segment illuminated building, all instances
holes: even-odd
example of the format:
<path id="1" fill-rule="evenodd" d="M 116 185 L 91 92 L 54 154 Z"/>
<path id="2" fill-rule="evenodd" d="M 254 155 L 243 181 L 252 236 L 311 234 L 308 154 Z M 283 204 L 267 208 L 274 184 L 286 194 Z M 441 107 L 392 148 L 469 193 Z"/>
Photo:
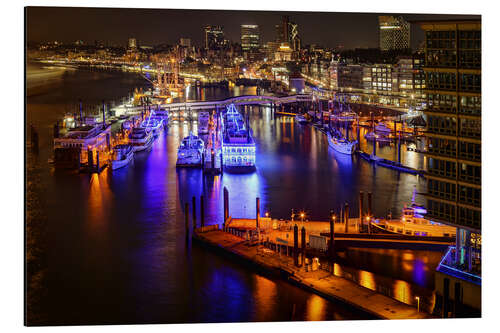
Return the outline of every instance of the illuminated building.
<path id="1" fill-rule="evenodd" d="M 274 60 L 278 62 L 289 61 L 293 60 L 292 59 L 292 50 L 288 44 L 286 43 L 282 43 L 279 47 L 274 54 Z"/>
<path id="2" fill-rule="evenodd" d="M 225 44 L 223 28 L 222 26 L 206 26 L 204 27 L 205 41 L 205 49 L 208 50 L 221 50 Z"/>
<path id="3" fill-rule="evenodd" d="M 242 51 L 246 52 L 251 51 L 255 51 L 259 49 L 260 44 L 259 29 L 258 25 L 241 25 L 241 39 Z"/>
<path id="4" fill-rule="evenodd" d="M 191 39 L 189 38 L 180 38 L 180 46 L 188 48 L 192 47 L 191 46 Z"/>
<path id="5" fill-rule="evenodd" d="M 410 49 L 410 24 L 401 17 L 385 16 L 379 16 L 379 46 L 381 50 L 385 51 L 389 50 L 393 50 Z"/>
<path id="6" fill-rule="evenodd" d="M 128 41 L 128 48 L 131 49 L 136 49 L 137 47 L 137 42 L 135 38 L 129 38 Z"/>
<path id="7" fill-rule="evenodd" d="M 282 16 L 282 20 L 281 23 L 275 26 L 276 32 L 276 42 L 281 43 L 286 43 L 290 46 L 293 51 L 299 51 L 301 47 L 301 43 L 298 31 L 298 24 L 291 22 L 288 16 Z"/>
<path id="8" fill-rule="evenodd" d="M 427 122 L 428 149 L 426 155 L 428 161 L 426 201 L 429 219 L 457 227 L 455 247 L 451 247 L 438 267 L 436 275 L 436 293 L 444 302 L 443 313 L 454 312 L 457 317 L 464 313 L 463 306 L 474 309 L 481 309 L 481 20 L 460 20 L 458 21 L 423 21 L 417 22 L 426 33 L 424 73 L 425 72 L 427 104 L 425 111 Z"/>

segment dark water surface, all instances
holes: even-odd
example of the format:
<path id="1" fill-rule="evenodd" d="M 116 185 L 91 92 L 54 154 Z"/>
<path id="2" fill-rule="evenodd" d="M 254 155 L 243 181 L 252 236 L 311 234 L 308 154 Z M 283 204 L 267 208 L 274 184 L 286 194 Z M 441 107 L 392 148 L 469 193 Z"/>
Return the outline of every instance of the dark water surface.
<path id="1" fill-rule="evenodd" d="M 330 208 L 337 208 L 347 200 L 356 213 L 359 190 L 374 192 L 374 214 L 384 216 L 390 208 L 395 216 L 410 199 L 413 188 L 423 189 L 423 182 L 416 177 L 381 168 L 374 169 L 365 161 L 337 154 L 329 149 L 325 136 L 314 128 L 298 126 L 291 117 L 273 117 L 267 108 L 251 108 L 250 120 L 257 146 L 257 171 L 252 174 L 203 177 L 201 170 L 175 170 L 176 150 L 183 137 L 197 126 L 189 124 L 171 125 L 156 141 L 151 151 L 136 154 L 134 164 L 115 171 L 106 170 L 98 176 L 55 171 L 47 162 L 51 154 L 52 124 L 75 106 L 79 97 L 87 104 L 96 105 L 102 101 L 118 100 L 127 95 L 136 87 L 147 85 L 145 80 L 132 74 L 79 71 L 63 73 L 59 85 L 52 90 L 27 98 L 27 122 L 35 125 L 40 131 L 40 154 L 30 162 L 28 180 L 39 185 L 28 190 L 27 200 L 32 220 L 46 223 L 29 223 L 29 230 L 44 228 L 43 238 L 34 232 L 30 241 L 43 248 L 38 270 L 40 277 L 32 292 L 39 296 L 33 307 L 32 324 L 165 323 L 200 322 L 310 320 L 364 319 L 369 317 L 342 304 L 333 303 L 281 281 L 273 281 L 246 268 L 197 246 L 186 245 L 181 203 L 203 194 L 206 202 L 205 213 L 208 224 L 221 223 L 223 186 L 227 186 L 230 196 L 230 214 L 236 217 L 255 216 L 255 196 L 260 196 L 262 208 L 276 218 L 288 218 L 292 208 L 305 210 L 311 219 L 325 219 Z M 400 299 L 411 303 L 414 295 L 432 298 L 433 272 L 440 258 L 440 253 L 424 251 L 371 250 L 351 249 L 349 255 L 352 274 L 359 275 L 359 282 L 369 288 L 382 283 L 403 295 Z M 251 94 L 252 88 L 237 88 L 234 92 L 212 89 L 189 92 L 189 97 L 209 99 L 236 94 Z M 421 157 L 404 152 L 403 158 L 421 163 Z M 389 147 L 380 151 L 388 157 L 394 157 L 394 150 Z"/>

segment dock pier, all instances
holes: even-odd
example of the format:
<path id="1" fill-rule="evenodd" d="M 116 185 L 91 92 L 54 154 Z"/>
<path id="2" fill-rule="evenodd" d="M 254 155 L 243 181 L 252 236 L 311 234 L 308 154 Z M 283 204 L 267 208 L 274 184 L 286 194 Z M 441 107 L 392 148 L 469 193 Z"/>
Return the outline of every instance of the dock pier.
<path id="1" fill-rule="evenodd" d="M 305 245 L 303 241 L 306 233 L 304 226 L 302 230 L 302 240 L 301 263 L 299 267 L 298 252 L 299 247 L 298 226 L 294 226 L 296 236 L 294 240 L 294 248 L 298 251 L 289 251 L 289 246 L 283 251 L 283 245 L 266 241 L 259 245 L 248 239 L 249 233 L 228 226 L 222 230 L 216 224 L 195 229 L 193 233 L 193 241 L 247 265 L 255 269 L 260 273 L 273 277 L 282 279 L 301 288 L 333 301 L 339 301 L 379 319 L 403 319 L 434 318 L 431 314 L 419 311 L 416 307 L 406 304 L 367 288 L 361 286 L 344 278 L 336 276 L 333 271 L 334 265 L 332 260 L 329 271 L 318 269 L 316 262 L 306 259 L 307 255 L 304 251 Z"/>

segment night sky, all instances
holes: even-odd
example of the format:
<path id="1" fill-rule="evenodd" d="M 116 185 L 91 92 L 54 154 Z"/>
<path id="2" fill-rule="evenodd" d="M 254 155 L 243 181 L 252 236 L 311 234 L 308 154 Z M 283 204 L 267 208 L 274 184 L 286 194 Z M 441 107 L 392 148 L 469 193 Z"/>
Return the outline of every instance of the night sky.
<path id="1" fill-rule="evenodd" d="M 378 47 L 378 16 L 382 13 L 341 13 L 240 11 L 144 9 L 37 7 L 29 7 L 26 12 L 27 40 L 36 42 L 55 41 L 71 42 L 79 40 L 89 43 L 99 40 L 112 44 L 125 45 L 129 37 L 137 38 L 139 45 L 151 46 L 162 43 L 173 44 L 178 43 L 180 37 L 191 38 L 193 45 L 202 46 L 204 25 L 222 25 L 227 39 L 239 43 L 241 24 L 258 24 L 261 32 L 261 43 L 275 39 L 275 25 L 279 23 L 282 15 L 289 15 L 291 20 L 299 25 L 299 33 L 303 45 L 314 44 L 332 48 L 342 44 L 346 49 L 358 47 Z M 481 16 L 451 15 L 433 15 L 401 14 L 406 20 L 428 19 L 477 18 Z M 423 32 L 414 24 L 411 31 L 412 47 L 416 48 L 424 38 Z"/>

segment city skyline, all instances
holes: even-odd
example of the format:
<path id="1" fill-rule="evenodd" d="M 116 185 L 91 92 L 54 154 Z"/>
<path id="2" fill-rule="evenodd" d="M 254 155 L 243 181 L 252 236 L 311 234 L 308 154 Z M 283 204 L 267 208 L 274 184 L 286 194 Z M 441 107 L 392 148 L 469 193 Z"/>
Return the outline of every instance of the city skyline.
<path id="1" fill-rule="evenodd" d="M 43 42 L 55 40 L 68 43 L 80 40 L 91 43 L 97 40 L 117 45 L 127 45 L 128 38 L 135 38 L 139 46 L 144 45 L 149 46 L 161 44 L 177 44 L 180 38 L 190 38 L 195 46 L 201 47 L 204 42 L 203 27 L 207 25 L 221 25 L 228 41 L 240 43 L 241 24 L 257 24 L 261 35 L 260 41 L 261 45 L 276 38 L 275 25 L 279 23 L 283 15 L 289 15 L 291 20 L 297 23 L 302 45 L 314 44 L 332 48 L 342 45 L 344 49 L 365 48 L 377 48 L 379 44 L 378 27 L 378 15 L 402 16 L 406 20 L 447 19 L 460 18 L 479 18 L 477 15 L 372 13 L 287 12 L 215 10 L 142 9 L 118 8 L 79 8 L 57 7 L 27 7 L 26 11 L 27 19 L 27 42 Z M 411 46 L 414 50 L 424 39 L 423 32 L 415 25 L 411 25 Z M 185 24 L 187 14 L 190 18 L 187 22 L 196 22 L 196 24 Z M 44 30 L 34 27 L 45 26 Z"/>

